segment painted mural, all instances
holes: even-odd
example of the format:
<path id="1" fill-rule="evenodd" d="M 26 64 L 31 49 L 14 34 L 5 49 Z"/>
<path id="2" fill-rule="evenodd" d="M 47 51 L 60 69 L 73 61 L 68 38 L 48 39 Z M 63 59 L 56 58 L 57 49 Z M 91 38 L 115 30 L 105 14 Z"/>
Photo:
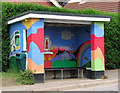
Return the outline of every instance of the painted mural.
<path id="1" fill-rule="evenodd" d="M 102 22 L 94 22 L 92 26 L 91 27 L 91 63 L 92 71 L 94 71 L 105 70 L 104 57 L 104 23 Z"/>
<path id="2" fill-rule="evenodd" d="M 23 50 L 23 29 L 27 29 L 27 51 L 27 68 L 31 70 L 35 74 L 40 73 L 44 73 L 44 68 L 54 68 L 73 67 L 83 67 L 90 66 L 91 58 L 90 36 L 90 34 L 89 27 L 45 27 L 44 29 L 44 19 L 26 19 L 21 22 L 11 25 L 10 29 L 11 45 L 11 54 L 9 55 L 13 55 L 15 53 L 19 53 L 21 54 Z M 16 48 L 13 48 L 13 46 L 16 46 Z"/>
<path id="3" fill-rule="evenodd" d="M 10 43 L 11 47 L 10 45 L 11 49 L 11 52 L 15 50 L 19 50 L 20 48 L 20 33 L 17 29 L 12 35 L 10 38 L 11 44 Z"/>
<path id="4" fill-rule="evenodd" d="M 18 22 L 14 24 L 12 24 L 9 28 L 9 33 L 10 39 L 11 43 L 10 41 L 10 46 L 11 50 L 9 54 L 9 60 L 10 58 L 9 63 L 9 67 L 11 70 L 17 72 L 15 71 L 19 71 L 17 70 L 22 68 L 20 63 L 17 64 L 16 61 L 16 56 L 15 58 L 16 54 L 21 54 L 23 50 L 23 29 L 26 29 L 24 25 L 22 25 L 22 22 Z M 25 62 L 24 64 L 26 64 Z"/>
<path id="5" fill-rule="evenodd" d="M 26 30 L 27 36 L 27 52 L 28 50 L 27 59 L 27 68 L 31 70 L 34 74 L 39 73 L 44 73 L 44 20 L 42 19 L 26 19 L 21 22 L 17 22 L 17 23 L 11 25 L 10 28 L 10 33 L 9 33 L 11 41 L 11 48 L 10 59 L 11 57 L 16 55 L 16 53 L 22 54 L 24 42 L 23 44 L 23 30 L 26 29 L 28 30 Z"/>
<path id="6" fill-rule="evenodd" d="M 9 59 L 11 56 L 15 56 L 16 53 L 22 53 L 23 49 L 23 29 L 27 29 L 26 28 L 23 24 L 22 26 L 22 22 L 18 22 L 16 23 L 11 25 L 9 29 L 9 34 L 11 43 L 10 44 L 11 50 L 9 55 Z"/>
<path id="7" fill-rule="evenodd" d="M 28 55 L 27 64 L 28 70 L 29 68 L 32 72 L 33 71 L 34 74 L 39 73 L 44 73 L 44 20 L 42 19 L 27 19 L 23 21 L 22 20 L 22 24 L 27 28 L 27 47 Z"/>
<path id="8" fill-rule="evenodd" d="M 45 63 L 44 64 L 45 66 L 43 67 L 48 68 L 56 68 L 73 67 L 82 67 L 86 65 L 88 63 L 90 63 L 91 59 L 91 55 L 90 38 L 90 32 L 86 31 L 89 30 L 89 27 L 78 28 L 70 27 L 45 27 L 45 37 L 44 41 L 45 51 L 46 52 L 44 56 Z"/>
<path id="9" fill-rule="evenodd" d="M 90 41 L 85 41 L 87 42 L 83 43 L 79 49 L 79 51 L 77 55 L 77 67 L 80 67 L 84 65 L 82 64 L 85 64 L 89 62 L 90 61 L 88 57 L 86 56 L 84 56 L 86 51 L 90 50 L 89 51 L 90 51 L 91 45 L 90 46 Z M 89 52 L 89 53 L 90 53 L 91 52 Z"/>

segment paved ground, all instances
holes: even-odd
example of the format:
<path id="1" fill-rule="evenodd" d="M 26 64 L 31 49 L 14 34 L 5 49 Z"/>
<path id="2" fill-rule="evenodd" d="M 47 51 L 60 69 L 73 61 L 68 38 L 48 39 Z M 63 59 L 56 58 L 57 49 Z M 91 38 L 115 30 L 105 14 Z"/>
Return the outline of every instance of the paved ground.
<path id="1" fill-rule="evenodd" d="M 72 89 L 62 90 L 65 91 L 118 91 L 118 84 L 116 82 L 115 84 L 103 85 L 91 87 L 85 88 L 78 88 Z"/>
<path id="2" fill-rule="evenodd" d="M 15 86 L 3 87 L 2 90 L 5 91 L 58 91 L 71 90 L 76 89 L 76 91 L 80 89 L 80 88 L 84 90 L 84 89 L 88 88 L 88 89 L 91 89 L 97 86 L 102 87 L 99 89 L 102 89 L 103 84 L 107 89 L 108 87 L 108 91 L 111 91 L 111 88 L 109 87 L 114 87 L 113 91 L 114 90 L 118 91 L 115 89 L 117 89 L 116 87 L 118 83 L 118 70 L 108 70 L 110 71 L 106 71 L 105 73 L 108 78 L 106 79 L 97 79 L 95 80 L 82 78 L 76 79 L 62 79 L 64 80 L 58 79 L 50 80 L 46 80 L 45 83 L 40 83 L 33 85 L 25 85 Z M 112 86 L 107 86 L 107 85 L 111 85 Z M 87 87 L 91 87 L 89 88 Z"/>

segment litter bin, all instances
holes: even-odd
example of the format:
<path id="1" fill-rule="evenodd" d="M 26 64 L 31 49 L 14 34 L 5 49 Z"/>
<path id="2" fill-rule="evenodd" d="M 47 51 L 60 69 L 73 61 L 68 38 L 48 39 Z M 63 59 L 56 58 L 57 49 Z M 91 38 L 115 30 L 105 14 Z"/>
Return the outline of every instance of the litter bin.
<path id="1" fill-rule="evenodd" d="M 9 63 L 10 61 L 9 67 L 12 72 L 18 72 L 19 71 L 18 68 L 16 60 L 16 56 L 11 56 L 13 57 L 10 57 Z"/>
<path id="2" fill-rule="evenodd" d="M 25 70 L 26 68 L 26 54 L 16 54 L 16 61 L 18 69 L 19 70 Z"/>

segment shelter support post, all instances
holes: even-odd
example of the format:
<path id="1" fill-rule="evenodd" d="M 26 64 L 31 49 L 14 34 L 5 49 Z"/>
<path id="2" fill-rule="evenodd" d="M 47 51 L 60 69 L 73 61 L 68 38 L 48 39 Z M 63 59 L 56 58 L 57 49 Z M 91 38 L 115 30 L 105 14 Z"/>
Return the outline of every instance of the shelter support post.
<path id="1" fill-rule="evenodd" d="M 91 78 L 93 79 L 102 78 L 102 77 L 104 74 L 105 69 L 104 54 L 104 22 L 93 22 L 91 26 Z"/>
<path id="2" fill-rule="evenodd" d="M 22 24 L 25 26 L 27 30 L 27 49 L 28 53 L 27 64 L 27 68 L 31 70 L 33 72 L 36 84 L 37 83 L 43 83 L 45 78 L 44 77 L 44 19 L 34 18 L 29 18 L 24 20 L 23 19 Z"/>

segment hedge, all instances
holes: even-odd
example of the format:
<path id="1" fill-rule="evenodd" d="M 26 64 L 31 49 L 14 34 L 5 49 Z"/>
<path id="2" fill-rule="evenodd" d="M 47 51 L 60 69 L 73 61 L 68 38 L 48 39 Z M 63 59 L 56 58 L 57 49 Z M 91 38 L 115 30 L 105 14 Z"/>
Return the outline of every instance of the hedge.
<path id="1" fill-rule="evenodd" d="M 9 63 L 8 57 L 9 55 L 9 47 L 10 43 L 8 27 L 6 23 L 6 19 L 17 15 L 30 10 L 37 11 L 45 11 L 54 12 L 69 13 L 82 14 L 99 15 L 107 15 L 111 16 L 111 21 L 109 22 L 105 22 L 105 56 L 106 68 L 109 69 L 113 69 L 120 68 L 120 53 L 119 49 L 120 43 L 120 29 L 119 31 L 120 26 L 118 21 L 120 16 L 119 14 L 115 13 L 100 11 L 88 8 L 89 9 L 73 10 L 75 9 L 69 10 L 71 9 L 61 8 L 51 7 L 40 5 L 38 5 L 30 3 L 28 4 L 24 3 L 20 3 L 18 4 L 14 3 L 2 2 L 2 55 L 3 71 L 6 71 L 8 69 Z"/>

